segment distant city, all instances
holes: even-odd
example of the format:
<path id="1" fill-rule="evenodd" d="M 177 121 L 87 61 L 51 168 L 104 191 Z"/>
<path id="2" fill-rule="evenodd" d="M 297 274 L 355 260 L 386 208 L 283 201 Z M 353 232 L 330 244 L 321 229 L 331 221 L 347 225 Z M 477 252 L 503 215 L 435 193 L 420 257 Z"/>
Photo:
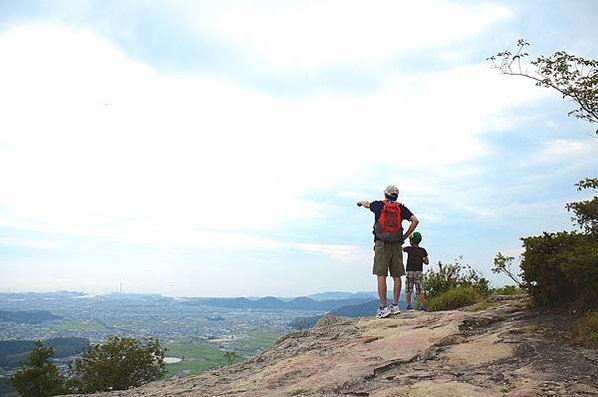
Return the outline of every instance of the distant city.
<path id="1" fill-rule="evenodd" d="M 45 293 L 0 293 L 0 388 L 9 386 L 8 378 L 26 358 L 35 340 L 41 340 L 56 350 L 55 362 L 65 371 L 68 366 L 68 362 L 80 355 L 89 343 L 101 343 L 111 335 L 141 339 L 156 338 L 167 348 L 167 367 L 169 376 L 197 373 L 222 364 L 219 358 L 226 351 L 233 350 L 238 352 L 241 359 L 254 356 L 273 344 L 277 338 L 293 330 L 311 326 L 326 313 L 353 316 L 374 315 L 377 303 L 376 292 L 323 292 L 306 297 L 288 298 L 263 297 L 259 298 L 167 297 L 155 294 L 136 294 L 114 293 L 102 295 L 89 295 L 82 292 L 59 291 Z"/>
<path id="2" fill-rule="evenodd" d="M 284 333 L 290 330 L 290 321 L 297 317 L 322 314 L 343 306 L 360 303 L 374 299 L 376 295 L 372 292 L 352 293 L 333 292 L 316 294 L 312 296 L 285 300 L 271 297 L 257 299 L 239 298 L 175 298 L 156 295 L 114 293 L 105 295 L 88 295 L 80 292 L 60 291 L 51 293 L 0 293 L 0 310 L 12 312 L 42 311 L 38 315 L 43 321 L 18 322 L 13 318 L 0 318 L 0 340 L 21 339 L 33 340 L 60 337 L 84 337 L 93 342 L 103 341 L 108 335 L 129 336 L 140 338 L 157 337 L 163 343 L 169 343 L 182 337 L 203 341 L 233 336 L 239 337 L 261 329 L 275 330 Z"/>

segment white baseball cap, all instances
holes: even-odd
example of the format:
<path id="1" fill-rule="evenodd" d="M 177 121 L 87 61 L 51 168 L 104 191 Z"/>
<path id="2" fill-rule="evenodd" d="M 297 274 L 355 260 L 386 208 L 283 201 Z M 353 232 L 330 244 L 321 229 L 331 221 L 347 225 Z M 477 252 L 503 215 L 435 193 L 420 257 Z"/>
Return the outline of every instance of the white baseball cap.
<path id="1" fill-rule="evenodd" d="M 399 194 L 399 190 L 396 186 L 392 185 L 388 185 L 384 191 L 384 194 L 390 196 L 394 195 L 398 196 Z"/>

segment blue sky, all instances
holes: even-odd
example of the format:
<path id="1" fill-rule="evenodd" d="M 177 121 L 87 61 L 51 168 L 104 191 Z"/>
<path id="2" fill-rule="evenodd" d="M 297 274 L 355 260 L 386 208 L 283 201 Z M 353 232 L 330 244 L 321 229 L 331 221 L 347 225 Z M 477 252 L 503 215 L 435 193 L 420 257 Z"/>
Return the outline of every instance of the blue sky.
<path id="1" fill-rule="evenodd" d="M 122 281 L 125 291 L 185 296 L 294 296 L 334 290 L 375 290 L 372 268 L 372 214 L 355 206 L 355 201 L 379 199 L 386 184 L 398 185 L 401 200 L 417 215 L 432 264 L 462 256 L 499 286 L 507 281 L 489 272 L 496 252 L 519 256 L 521 236 L 573 228 L 563 203 L 586 197 L 572 186 L 581 178 L 596 175 L 598 142 L 590 125 L 566 115 L 575 105 L 523 79 L 499 75 L 485 59 L 527 37 L 534 57 L 562 49 L 587 58 L 598 58 L 598 4 L 593 1 L 436 1 L 363 3 L 350 1 L 226 1 L 211 2 L 91 1 L 0 1 L 0 291 L 72 289 L 96 293 L 117 291 Z"/>

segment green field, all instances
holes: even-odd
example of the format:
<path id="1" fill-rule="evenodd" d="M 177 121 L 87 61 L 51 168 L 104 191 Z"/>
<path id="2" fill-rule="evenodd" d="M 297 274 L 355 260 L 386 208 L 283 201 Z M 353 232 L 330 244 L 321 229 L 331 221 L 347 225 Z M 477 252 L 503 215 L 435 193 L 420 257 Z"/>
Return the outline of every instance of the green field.
<path id="1" fill-rule="evenodd" d="M 222 356 L 223 352 L 219 349 L 215 348 L 208 344 L 204 344 L 193 342 L 186 342 L 182 341 L 172 343 L 167 346 L 166 356 L 171 357 L 175 357 L 189 359 L 193 358 L 205 360 L 206 359 L 211 359 Z"/>
<path id="2" fill-rule="evenodd" d="M 105 326 L 94 321 L 95 322 L 70 322 L 58 324 L 51 328 L 52 331 L 88 331 L 93 330 L 104 329 Z"/>
<path id="3" fill-rule="evenodd" d="M 166 373 L 165 378 L 168 379 L 175 375 L 190 375 L 197 374 L 210 369 L 216 368 L 223 365 L 222 355 L 221 354 L 217 360 L 211 360 L 203 361 L 195 359 L 186 359 L 178 363 L 166 364 Z"/>
<path id="4" fill-rule="evenodd" d="M 184 360 L 178 363 L 166 364 L 167 373 L 165 378 L 169 378 L 174 375 L 187 375 L 196 374 L 214 368 L 229 364 L 224 356 L 225 351 L 215 348 L 213 344 L 188 341 L 183 340 L 169 344 L 165 355 L 168 357 L 176 357 Z M 272 346 L 277 339 L 281 336 L 280 332 L 269 330 L 263 330 L 251 334 L 246 338 L 233 339 L 230 342 L 231 349 L 236 352 L 239 357 L 237 361 L 241 361 L 249 357 L 251 357 Z"/>
<path id="5" fill-rule="evenodd" d="M 167 346 L 166 356 L 181 358 L 183 361 L 176 363 L 166 364 L 167 378 L 177 374 L 185 375 L 196 374 L 209 369 L 215 368 L 224 364 L 224 352 L 207 344 L 202 343 L 181 341 L 172 343 Z"/>

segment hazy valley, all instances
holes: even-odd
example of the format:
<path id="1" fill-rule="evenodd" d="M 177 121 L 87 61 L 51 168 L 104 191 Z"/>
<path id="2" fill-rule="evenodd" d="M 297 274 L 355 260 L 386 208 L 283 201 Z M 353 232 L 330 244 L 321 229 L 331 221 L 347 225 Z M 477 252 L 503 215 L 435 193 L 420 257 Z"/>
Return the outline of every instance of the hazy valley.
<path id="1" fill-rule="evenodd" d="M 0 371 L 5 387 L 8 382 L 6 377 L 12 374 L 26 358 L 35 340 L 41 340 L 56 350 L 55 363 L 65 372 L 69 362 L 83 351 L 88 343 L 100 343 L 111 335 L 141 339 L 158 338 L 167 349 L 167 377 L 196 374 L 208 369 L 225 365 L 224 352 L 233 350 L 240 360 L 251 358 L 267 349 L 281 336 L 296 329 L 312 326 L 323 314 L 339 310 L 344 314 L 362 315 L 364 310 L 373 314 L 376 303 L 374 293 L 321 293 L 309 298 L 280 299 L 272 297 L 256 298 L 175 298 L 158 295 L 112 294 L 92 296 L 77 292 L 62 291 L 53 293 L 16 293 L 0 294 Z"/>

